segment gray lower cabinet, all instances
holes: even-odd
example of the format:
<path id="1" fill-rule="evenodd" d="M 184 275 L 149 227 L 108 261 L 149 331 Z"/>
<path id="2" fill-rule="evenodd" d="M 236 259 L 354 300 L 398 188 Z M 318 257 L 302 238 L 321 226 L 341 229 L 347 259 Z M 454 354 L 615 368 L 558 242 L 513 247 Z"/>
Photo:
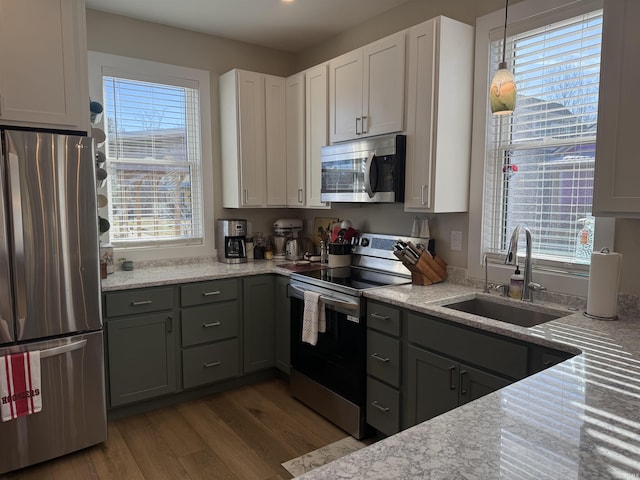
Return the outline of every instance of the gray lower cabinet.
<path id="1" fill-rule="evenodd" d="M 407 421 L 410 426 L 420 423 L 510 384 L 512 380 L 500 377 L 459 362 L 447 357 L 410 345 L 407 348 L 407 370 L 408 374 L 407 409 Z"/>
<path id="2" fill-rule="evenodd" d="M 173 287 L 160 287 L 105 294 L 105 329 L 106 333 L 109 400 L 111 408 L 172 393 L 177 389 L 175 352 L 176 324 L 173 303 Z"/>
<path id="3" fill-rule="evenodd" d="M 290 374 L 290 298 L 288 293 L 289 279 L 288 277 L 279 276 L 275 278 L 275 366 L 284 373 Z"/>
<path id="4" fill-rule="evenodd" d="M 275 330 L 274 326 L 275 314 L 275 277 L 271 275 L 261 275 L 243 278 L 243 373 L 248 373 L 275 367 Z"/>
<path id="5" fill-rule="evenodd" d="M 402 313 L 400 309 L 372 301 L 368 301 L 367 306 L 367 357 L 366 361 L 367 375 L 367 388 L 366 419 L 367 423 L 386 435 L 391 435 L 400 431 L 401 407 L 401 398 L 402 346 L 400 338 Z"/>
<path id="6" fill-rule="evenodd" d="M 237 278 L 193 283 L 180 286 L 181 320 L 182 385 L 184 390 L 240 376 L 240 352 L 239 341 L 241 320 L 239 303 L 240 293 L 240 282 Z"/>

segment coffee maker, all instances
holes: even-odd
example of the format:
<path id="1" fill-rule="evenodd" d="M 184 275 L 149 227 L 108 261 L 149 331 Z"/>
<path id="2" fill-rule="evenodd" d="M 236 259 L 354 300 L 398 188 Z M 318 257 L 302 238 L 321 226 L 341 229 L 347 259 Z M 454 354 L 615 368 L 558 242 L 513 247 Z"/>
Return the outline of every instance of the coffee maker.
<path id="1" fill-rule="evenodd" d="M 247 262 L 246 245 L 247 225 L 247 221 L 243 219 L 218 219 L 217 224 L 217 229 L 216 244 L 218 261 L 225 263 L 243 263 Z"/>

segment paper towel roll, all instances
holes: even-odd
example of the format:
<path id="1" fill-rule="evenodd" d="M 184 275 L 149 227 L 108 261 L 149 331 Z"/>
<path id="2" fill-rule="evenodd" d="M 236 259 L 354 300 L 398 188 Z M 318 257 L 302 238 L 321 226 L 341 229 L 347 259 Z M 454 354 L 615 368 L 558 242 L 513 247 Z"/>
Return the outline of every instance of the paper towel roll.
<path id="1" fill-rule="evenodd" d="M 602 251 L 604 252 L 594 252 L 591 256 L 591 262 L 586 315 L 603 319 L 616 319 L 619 280 L 622 255 L 615 252 Z"/>

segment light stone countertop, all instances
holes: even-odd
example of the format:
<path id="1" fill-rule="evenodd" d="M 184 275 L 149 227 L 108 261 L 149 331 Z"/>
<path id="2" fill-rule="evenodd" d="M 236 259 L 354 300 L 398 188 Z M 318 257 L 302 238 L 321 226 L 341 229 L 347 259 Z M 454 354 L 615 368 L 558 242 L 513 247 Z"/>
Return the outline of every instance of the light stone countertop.
<path id="1" fill-rule="evenodd" d="M 564 362 L 470 403 L 380 441 L 372 445 L 298 477 L 305 480 L 326 479 L 537 479 L 640 479 L 640 321 L 630 318 L 607 322 L 588 319 L 578 312 L 533 328 L 523 328 L 459 312 L 453 313 L 440 305 L 460 296 L 469 298 L 476 294 L 465 287 L 445 283 L 426 287 L 412 285 L 373 289 L 366 292 L 366 297 L 495 332 L 579 354 Z"/>
<path id="2" fill-rule="evenodd" d="M 305 480 L 336 479 L 544 479 L 640 479 L 640 323 L 637 318 L 622 318 L 616 321 L 596 321 L 557 305 L 537 304 L 550 309 L 563 309 L 568 316 L 531 328 L 524 328 L 447 309 L 441 305 L 451 301 L 473 297 L 478 291 L 469 287 L 444 282 L 426 287 L 412 285 L 373 288 L 364 292 L 367 298 L 447 319 L 454 322 L 575 353 L 573 358 L 458 408 L 392 436 L 298 477 Z M 214 262 L 138 269 L 131 272 L 116 272 L 101 282 L 105 291 L 271 273 L 289 275 L 290 271 L 269 260 L 233 265 Z M 491 296 L 499 301 L 514 302 L 520 301 L 499 298 Z"/>
<path id="3" fill-rule="evenodd" d="M 271 273 L 283 274 L 288 276 L 291 272 L 284 268 L 279 268 L 277 264 L 284 264 L 291 263 L 291 261 L 274 260 L 257 260 L 239 264 L 228 264 L 215 261 L 209 262 L 177 264 L 173 265 L 138 268 L 131 271 L 117 270 L 101 281 L 102 292 L 193 282 L 227 278 L 241 277 Z"/>

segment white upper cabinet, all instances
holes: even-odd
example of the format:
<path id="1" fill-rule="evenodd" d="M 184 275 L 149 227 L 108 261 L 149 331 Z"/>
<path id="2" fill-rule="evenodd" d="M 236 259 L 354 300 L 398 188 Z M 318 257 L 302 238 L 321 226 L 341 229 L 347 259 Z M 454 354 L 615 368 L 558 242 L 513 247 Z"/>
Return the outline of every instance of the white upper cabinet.
<path id="1" fill-rule="evenodd" d="M 407 133 L 407 148 L 405 194 L 405 211 L 438 213 L 445 212 L 463 212 L 468 210 L 468 199 L 471 146 L 474 28 L 442 16 L 409 28 L 408 51 Z"/>
<path id="2" fill-rule="evenodd" d="M 604 2 L 603 40 L 599 98 L 598 124 L 594 187 L 593 214 L 598 215 L 640 218 L 640 188 L 637 183 L 640 176 L 640 161 L 638 161 L 637 127 L 640 108 L 640 64 L 637 51 L 640 44 L 640 30 L 637 25 L 640 20 L 640 3 L 636 0 L 609 0 Z"/>
<path id="3" fill-rule="evenodd" d="M 287 206 L 287 174 L 286 121 L 286 79 L 265 74 L 265 113 L 266 177 L 267 182 L 266 187 L 267 196 L 266 201 L 266 206 Z"/>
<path id="4" fill-rule="evenodd" d="M 287 78 L 286 83 L 286 180 L 287 207 L 304 207 L 306 193 L 305 184 L 305 73 L 299 73 Z"/>
<path id="5" fill-rule="evenodd" d="M 85 131 L 89 128 L 89 110 L 86 35 L 85 4 L 84 0 L 0 0 L 0 124 L 30 127 L 38 127 Z"/>
<path id="6" fill-rule="evenodd" d="M 234 69 L 219 78 L 220 100 L 220 110 L 223 189 L 223 208 L 252 207 L 285 206 L 286 200 L 285 78 Z"/>
<path id="7" fill-rule="evenodd" d="M 325 63 L 312 68 L 306 71 L 305 76 L 305 160 L 306 208 L 330 208 L 330 203 L 322 202 L 320 198 L 322 182 L 321 175 L 321 147 L 328 144 L 328 65 Z"/>
<path id="8" fill-rule="evenodd" d="M 405 53 L 406 31 L 402 31 L 329 61 L 329 97 L 330 139 L 331 143 L 363 137 L 384 134 L 403 130 L 405 73 Z"/>

